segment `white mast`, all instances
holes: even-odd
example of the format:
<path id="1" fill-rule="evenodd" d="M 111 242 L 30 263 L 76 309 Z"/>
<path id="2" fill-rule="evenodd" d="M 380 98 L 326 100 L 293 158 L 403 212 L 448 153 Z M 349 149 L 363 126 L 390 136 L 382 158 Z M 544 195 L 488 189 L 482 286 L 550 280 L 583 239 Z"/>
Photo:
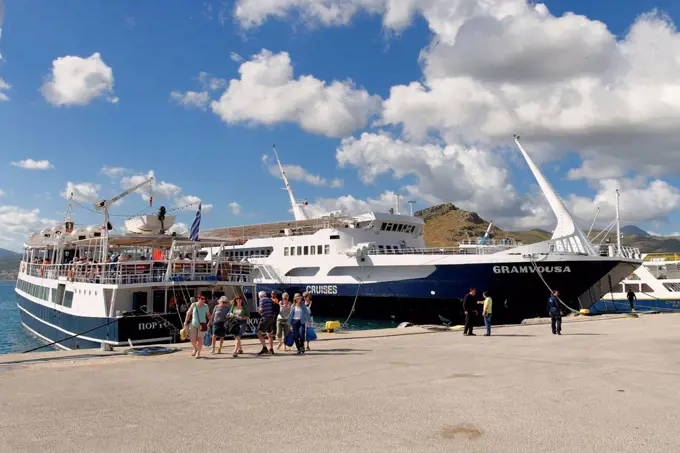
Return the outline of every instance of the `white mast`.
<path id="1" fill-rule="evenodd" d="M 517 146 L 521 152 L 532 172 L 557 219 L 557 225 L 552 235 L 552 239 L 566 238 L 572 237 L 583 246 L 588 255 L 597 255 L 589 240 L 586 237 L 582 230 L 578 228 L 571 215 L 555 191 L 520 143 L 520 137 L 515 134 L 514 139 Z"/>
<path id="2" fill-rule="evenodd" d="M 108 226 L 110 225 L 109 209 L 114 203 L 132 193 L 149 182 L 150 184 L 154 179 L 153 175 L 144 181 L 111 198 L 98 201 L 94 205 L 95 209 L 99 211 L 104 210 L 104 216 L 102 252 L 102 264 L 106 261 L 108 250 L 109 230 Z"/>
<path id="3" fill-rule="evenodd" d="M 413 216 L 413 206 L 415 203 L 415 201 L 411 200 L 409 202 L 408 200 L 410 216 Z"/>
<path id="4" fill-rule="evenodd" d="M 285 188 L 288 192 L 294 215 L 296 221 L 310 220 L 303 207 L 305 205 L 302 203 L 298 203 L 296 199 L 292 188 L 290 185 L 278 156 L 275 146 L 273 144 L 273 151 L 283 179 L 285 186 Z"/>
<path id="5" fill-rule="evenodd" d="M 589 238 L 596 221 L 600 211 L 600 206 L 598 206 L 597 209 L 595 216 L 588 232 L 587 237 L 588 238 Z"/>
<path id="6" fill-rule="evenodd" d="M 485 244 L 491 229 L 493 222 L 490 222 L 488 227 L 485 233 L 481 239 L 480 238 L 479 244 L 481 245 Z"/>
<path id="7" fill-rule="evenodd" d="M 619 200 L 620 196 L 619 189 L 616 189 L 616 222 L 617 244 L 617 254 L 621 254 L 621 238 L 620 221 L 619 204 Z"/>
<path id="8" fill-rule="evenodd" d="M 396 201 L 395 212 L 398 216 L 400 213 L 400 194 L 396 194 Z"/>

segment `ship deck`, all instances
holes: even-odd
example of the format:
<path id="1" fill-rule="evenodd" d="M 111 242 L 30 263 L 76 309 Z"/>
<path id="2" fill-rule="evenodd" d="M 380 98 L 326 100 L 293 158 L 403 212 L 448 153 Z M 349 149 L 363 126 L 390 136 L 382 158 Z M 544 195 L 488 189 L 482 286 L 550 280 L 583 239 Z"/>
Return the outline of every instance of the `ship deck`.
<path id="1" fill-rule="evenodd" d="M 153 357 L 130 357 L 117 352 L 81 351 L 2 356 L 0 370 L 3 386 L 0 445 L 3 451 L 149 451 L 176 451 L 190 438 L 194 449 L 210 449 L 229 441 L 229 449 L 243 451 L 310 449 L 316 451 L 556 451 L 567 452 L 600 451 L 635 452 L 680 451 L 679 394 L 673 390 L 680 375 L 680 362 L 673 360 L 680 337 L 680 314 L 627 317 L 582 318 L 585 322 L 564 322 L 563 336 L 553 336 L 547 324 L 497 328 L 492 337 L 463 337 L 461 332 L 432 332 L 416 328 L 320 335 L 306 356 L 256 357 L 257 342 L 245 342 L 246 356 L 233 359 L 227 354 L 194 361 L 185 348 L 176 354 Z M 255 435 L 230 435 L 234 433 L 252 433 L 253 426 L 262 426 L 262 408 L 271 408 L 273 421 Z M 214 391 L 216 382 L 245 383 L 216 400 Z M 217 433 L 207 428 L 205 414 L 211 418 L 210 426 L 225 426 Z"/>

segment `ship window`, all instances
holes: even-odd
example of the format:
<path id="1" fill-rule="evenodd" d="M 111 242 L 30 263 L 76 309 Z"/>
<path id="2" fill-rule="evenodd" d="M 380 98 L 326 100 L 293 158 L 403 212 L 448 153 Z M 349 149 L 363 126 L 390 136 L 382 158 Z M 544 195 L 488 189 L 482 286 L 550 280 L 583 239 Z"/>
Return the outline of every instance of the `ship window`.
<path id="1" fill-rule="evenodd" d="M 670 291 L 675 292 L 680 292 L 680 283 L 663 283 L 664 287 Z"/>
<path id="2" fill-rule="evenodd" d="M 326 244 L 328 245 L 324 245 L 324 254 L 330 254 L 330 245 Z"/>
<path id="3" fill-rule="evenodd" d="M 399 224 L 397 230 L 398 232 L 402 232 L 404 227 L 404 225 L 403 224 Z"/>
<path id="4" fill-rule="evenodd" d="M 302 246 L 297 246 L 297 254 L 298 256 L 302 255 Z"/>
<path id="5" fill-rule="evenodd" d="M 315 255 L 316 253 L 316 246 L 312 245 L 310 248 L 310 255 Z"/>
<path id="6" fill-rule="evenodd" d="M 392 231 L 393 225 L 394 224 L 389 223 L 388 225 L 387 223 L 386 231 Z"/>
<path id="7" fill-rule="evenodd" d="M 387 224 L 385 223 L 381 223 L 380 230 L 383 231 L 386 229 Z"/>
<path id="8" fill-rule="evenodd" d="M 381 253 L 384 252 L 384 248 L 385 249 L 383 245 L 378 245 L 378 249 Z"/>
<path id="9" fill-rule="evenodd" d="M 291 256 L 295 256 L 296 255 L 295 251 L 296 253 L 296 249 L 295 247 L 291 247 L 290 250 L 290 254 Z"/>
<path id="10" fill-rule="evenodd" d="M 649 293 L 653 292 L 653 290 L 648 284 L 642 283 L 641 287 L 641 291 L 644 293 Z"/>
<path id="11" fill-rule="evenodd" d="M 70 308 L 72 307 L 73 297 L 73 291 L 65 291 L 64 294 L 63 306 Z"/>
<path id="12" fill-rule="evenodd" d="M 309 255 L 309 248 L 308 246 L 304 246 L 304 255 Z"/>
<path id="13" fill-rule="evenodd" d="M 340 236 L 338 235 L 330 235 L 330 239 L 333 240 L 341 239 L 340 238 Z"/>
<path id="14" fill-rule="evenodd" d="M 317 248 L 317 254 L 319 255 L 323 254 L 323 249 L 322 245 L 318 245 Z"/>
<path id="15" fill-rule="evenodd" d="M 289 256 L 290 251 L 289 247 L 285 247 L 284 250 L 284 256 Z"/>

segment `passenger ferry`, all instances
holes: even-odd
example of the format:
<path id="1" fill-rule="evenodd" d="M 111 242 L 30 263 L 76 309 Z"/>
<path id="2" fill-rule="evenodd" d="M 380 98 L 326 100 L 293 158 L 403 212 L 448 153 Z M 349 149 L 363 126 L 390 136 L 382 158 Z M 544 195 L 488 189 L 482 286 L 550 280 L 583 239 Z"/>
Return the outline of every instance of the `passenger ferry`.
<path id="1" fill-rule="evenodd" d="M 176 220 L 161 207 L 158 215 L 146 215 L 126 220 L 127 234 L 109 237 L 108 207 L 120 198 L 134 191 L 150 179 L 116 197 L 98 203 L 96 207 L 104 212 L 104 225 L 76 229 L 68 217 L 64 225 L 42 230 L 40 234 L 32 234 L 24 248 L 15 291 L 22 325 L 37 337 L 62 349 L 73 349 L 176 342 L 192 296 L 204 295 L 210 301 L 224 295 L 231 299 L 237 295 L 253 294 L 252 266 L 247 263 L 228 262 L 225 258 L 208 258 L 199 249 L 205 246 L 223 248 L 231 244 L 223 239 L 213 241 L 203 237 L 200 246 L 196 240 L 166 232 Z M 254 313 L 255 301 L 251 299 L 247 302 Z M 258 322 L 256 313 L 251 322 Z"/>
<path id="2" fill-rule="evenodd" d="M 680 255 L 675 253 L 651 253 L 645 255 L 642 265 L 636 269 L 625 279 L 621 283 L 612 285 L 611 290 L 597 303 L 590 310 L 595 313 L 631 312 L 632 308 L 627 298 L 628 291 L 634 291 L 636 298 L 634 304 L 635 310 L 639 312 L 650 311 L 675 311 L 680 310 Z"/>
<path id="3" fill-rule="evenodd" d="M 313 315 L 344 318 L 352 313 L 357 317 L 368 319 L 389 319 L 414 322 L 438 322 L 441 316 L 456 322 L 463 320 L 462 298 L 471 287 L 476 287 L 481 298 L 481 291 L 488 291 L 494 300 L 494 322 L 519 322 L 523 319 L 546 314 L 548 298 L 552 289 L 559 289 L 563 300 L 575 309 L 586 308 L 599 301 L 608 290 L 610 280 L 616 285 L 641 263 L 639 250 L 618 245 L 601 248 L 591 243 L 576 225 L 571 215 L 515 136 L 515 141 L 559 221 L 550 240 L 530 245 L 515 244 L 504 241 L 485 240 L 483 244 L 461 244 L 457 247 L 427 248 L 423 239 L 424 223 L 420 218 L 399 213 L 399 205 L 389 213 L 373 212 L 352 216 L 337 212 L 311 219 L 306 213 L 304 204 L 297 201 L 275 150 L 275 154 L 293 209 L 294 221 L 215 229 L 206 233 L 212 237 L 222 237 L 235 243 L 222 249 L 206 248 L 211 259 L 227 258 L 231 261 L 248 262 L 254 265 L 254 281 L 259 289 L 294 292 L 307 291 L 313 295 Z"/>

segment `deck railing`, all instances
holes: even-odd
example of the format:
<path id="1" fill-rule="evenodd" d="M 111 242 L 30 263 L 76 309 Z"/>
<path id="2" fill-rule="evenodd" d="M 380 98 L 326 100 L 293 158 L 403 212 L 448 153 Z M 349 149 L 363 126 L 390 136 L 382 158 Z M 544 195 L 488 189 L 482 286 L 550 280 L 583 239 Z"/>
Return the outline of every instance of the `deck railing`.
<path id="1" fill-rule="evenodd" d="M 179 260 L 171 262 L 171 272 L 167 274 L 168 261 L 145 260 L 147 261 L 127 261 L 115 263 L 87 263 L 63 264 L 59 265 L 22 262 L 20 271 L 32 276 L 41 278 L 56 279 L 62 278 L 70 281 L 119 285 L 132 284 L 157 283 L 173 281 L 178 282 L 189 282 L 218 281 L 234 283 L 252 283 L 252 265 L 245 263 L 236 263 L 224 261 L 198 261 L 194 263 L 190 260 Z"/>

